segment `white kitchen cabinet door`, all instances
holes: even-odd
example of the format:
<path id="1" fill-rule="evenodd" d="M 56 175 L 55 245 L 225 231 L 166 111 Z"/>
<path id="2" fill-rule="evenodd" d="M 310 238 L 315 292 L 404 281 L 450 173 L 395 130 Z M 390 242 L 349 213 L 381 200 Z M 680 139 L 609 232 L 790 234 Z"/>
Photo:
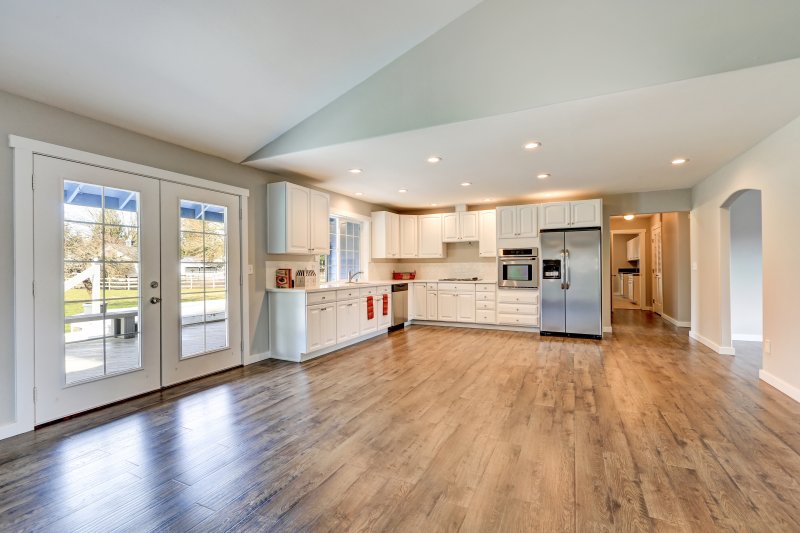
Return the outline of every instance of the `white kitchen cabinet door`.
<path id="1" fill-rule="evenodd" d="M 417 258 L 419 253 L 418 246 L 418 217 L 415 215 L 399 215 L 400 253 L 400 258 Z"/>
<path id="2" fill-rule="evenodd" d="M 337 343 L 341 343 L 346 342 L 359 336 L 359 324 L 357 311 L 359 306 L 359 300 L 356 299 L 337 303 L 336 321 L 337 333 Z"/>
<path id="3" fill-rule="evenodd" d="M 479 241 L 479 212 L 475 211 L 470 212 L 459 212 L 459 236 L 461 241 Z"/>
<path id="4" fill-rule="evenodd" d="M 335 345 L 337 341 L 337 333 L 336 306 L 332 302 L 321 307 L 321 321 L 320 330 L 321 348 L 327 348 Z"/>
<path id="5" fill-rule="evenodd" d="M 413 283 L 411 286 L 411 307 L 410 318 L 419 320 L 423 320 L 427 319 L 427 300 L 426 287 L 425 283 Z"/>
<path id="6" fill-rule="evenodd" d="M 497 207 L 496 214 L 497 238 L 502 239 L 508 239 L 515 238 L 517 230 L 516 227 L 516 207 L 512 206 L 508 206 L 506 207 Z"/>
<path id="7" fill-rule="evenodd" d="M 330 254 L 330 224 L 329 195 L 315 190 L 309 190 L 309 219 L 310 249 L 315 254 L 326 255 Z"/>
<path id="8" fill-rule="evenodd" d="M 522 205 L 520 206 L 516 206 L 517 230 L 517 237 L 526 238 L 534 238 L 538 236 L 538 210 L 536 205 Z"/>
<path id="9" fill-rule="evenodd" d="M 438 293 L 435 291 L 427 291 L 427 307 L 426 320 L 439 320 L 438 313 Z"/>
<path id="10" fill-rule="evenodd" d="M 548 203 L 539 205 L 540 229 L 551 229 L 566 228 L 570 226 L 570 215 L 571 207 L 570 202 L 559 202 L 555 203 Z"/>
<path id="11" fill-rule="evenodd" d="M 438 295 L 438 320 L 447 321 L 457 321 L 458 311 L 458 296 L 454 293 L 440 293 Z"/>
<path id="12" fill-rule="evenodd" d="M 419 237 L 419 258 L 441 258 L 445 257 L 445 249 L 443 242 L 442 215 L 438 214 L 433 214 L 429 215 L 421 215 L 418 217 Z"/>
<path id="13" fill-rule="evenodd" d="M 380 329 L 388 328 L 391 324 L 391 315 L 392 311 L 391 292 L 382 292 L 377 295 L 376 304 L 377 326 Z M 385 293 L 387 295 L 388 303 L 388 312 L 385 316 L 383 313 L 383 299 Z"/>
<path id="14" fill-rule="evenodd" d="M 286 218 L 287 230 L 287 253 L 291 253 L 308 254 L 310 249 L 310 229 L 309 210 L 310 190 L 290 183 L 287 186 L 287 214 Z"/>
<path id="15" fill-rule="evenodd" d="M 371 219 L 372 223 L 371 230 L 372 257 L 384 259 L 391 258 L 399 258 L 400 252 L 400 226 L 398 214 L 385 211 L 371 213 Z"/>
<path id="16" fill-rule="evenodd" d="M 497 250 L 496 210 L 485 210 L 479 212 L 478 225 L 479 257 L 495 257 Z"/>
<path id="17" fill-rule="evenodd" d="M 457 297 L 457 321 L 462 322 L 471 323 L 475 322 L 476 318 L 475 293 L 471 292 L 470 293 L 458 294 Z"/>
<path id="18" fill-rule="evenodd" d="M 570 202 L 571 213 L 570 220 L 572 227 L 593 227 L 602 225 L 602 200 L 596 199 L 594 200 L 586 200 Z"/>
<path id="19" fill-rule="evenodd" d="M 460 240 L 459 227 L 459 213 L 448 213 L 442 215 L 442 221 L 443 229 L 442 238 L 443 242 L 457 242 Z"/>
<path id="20" fill-rule="evenodd" d="M 359 331 L 359 335 L 364 335 L 373 332 L 377 330 L 377 311 L 375 299 L 373 296 L 373 311 L 372 318 L 369 318 L 367 309 L 369 308 L 367 302 L 368 298 L 365 297 L 358 300 L 359 304 L 357 315 L 358 313 Z"/>
<path id="21" fill-rule="evenodd" d="M 306 352 L 309 353 L 321 348 L 323 343 L 322 338 L 322 321 L 323 323 L 322 310 L 323 306 L 315 306 L 307 307 L 306 328 Z"/>

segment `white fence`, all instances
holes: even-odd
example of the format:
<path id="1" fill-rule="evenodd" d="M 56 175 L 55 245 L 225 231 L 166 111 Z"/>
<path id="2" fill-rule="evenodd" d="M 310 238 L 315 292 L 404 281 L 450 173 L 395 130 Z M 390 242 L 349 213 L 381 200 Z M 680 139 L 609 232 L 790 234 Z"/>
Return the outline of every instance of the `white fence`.
<path id="1" fill-rule="evenodd" d="M 101 282 L 101 287 L 107 290 L 139 290 L 139 277 L 110 277 L 104 278 Z M 226 277 L 225 273 L 205 273 L 205 290 L 224 290 L 226 287 Z M 202 289 L 204 277 L 203 273 L 186 273 L 181 276 L 181 289 Z"/>

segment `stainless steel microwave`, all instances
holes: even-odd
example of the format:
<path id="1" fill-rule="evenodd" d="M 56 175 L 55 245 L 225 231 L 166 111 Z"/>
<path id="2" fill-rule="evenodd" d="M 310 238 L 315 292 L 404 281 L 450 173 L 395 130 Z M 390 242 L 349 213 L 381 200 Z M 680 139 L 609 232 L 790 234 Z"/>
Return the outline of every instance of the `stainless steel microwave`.
<path id="1" fill-rule="evenodd" d="M 538 248 L 504 248 L 498 250 L 498 286 L 510 288 L 538 288 L 539 284 L 539 267 Z"/>

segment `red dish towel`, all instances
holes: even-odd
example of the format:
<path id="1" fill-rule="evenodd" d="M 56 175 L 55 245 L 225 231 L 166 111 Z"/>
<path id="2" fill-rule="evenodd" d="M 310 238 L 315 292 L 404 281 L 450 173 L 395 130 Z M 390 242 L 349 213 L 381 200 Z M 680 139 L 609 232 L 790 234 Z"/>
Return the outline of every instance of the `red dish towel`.
<path id="1" fill-rule="evenodd" d="M 367 296 L 367 319 L 371 321 L 374 317 L 374 304 L 373 297 L 371 296 Z"/>
<path id="2" fill-rule="evenodd" d="M 382 295 L 382 312 L 383 316 L 388 316 L 389 312 L 389 295 L 385 293 L 385 294 Z"/>

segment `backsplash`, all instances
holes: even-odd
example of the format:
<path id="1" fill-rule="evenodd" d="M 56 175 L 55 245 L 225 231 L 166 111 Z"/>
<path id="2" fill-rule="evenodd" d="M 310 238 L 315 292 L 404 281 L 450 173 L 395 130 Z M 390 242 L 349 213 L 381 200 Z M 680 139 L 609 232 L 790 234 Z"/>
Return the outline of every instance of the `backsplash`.
<path id="1" fill-rule="evenodd" d="M 282 261 L 265 261 L 266 273 L 266 288 L 276 288 L 275 277 L 275 273 L 278 268 L 288 268 L 292 270 L 292 278 L 294 279 L 295 272 L 300 269 L 313 270 L 319 275 L 319 263 L 316 256 L 308 256 L 308 260 Z"/>
<path id="2" fill-rule="evenodd" d="M 391 279 L 393 271 L 404 272 L 416 271 L 416 277 L 420 279 L 433 280 L 444 278 L 460 278 L 477 277 L 483 280 L 496 281 L 497 277 L 497 271 L 496 262 L 492 261 L 446 262 L 411 262 L 407 260 L 401 263 L 371 262 L 369 266 L 369 280 L 386 280 Z"/>

